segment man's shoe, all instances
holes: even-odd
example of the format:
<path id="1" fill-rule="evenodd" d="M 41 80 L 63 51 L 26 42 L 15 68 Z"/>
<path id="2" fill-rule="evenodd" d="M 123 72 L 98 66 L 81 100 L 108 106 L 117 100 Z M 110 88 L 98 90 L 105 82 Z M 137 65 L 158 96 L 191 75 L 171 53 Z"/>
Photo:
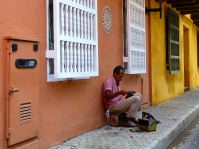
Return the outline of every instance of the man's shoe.
<path id="1" fill-rule="evenodd" d="M 138 120 L 135 118 L 129 118 L 129 120 L 136 124 L 139 124 Z"/>
<path id="2" fill-rule="evenodd" d="M 121 126 L 126 127 L 137 127 L 137 124 L 136 124 L 131 121 L 125 121 L 127 122 L 122 122 Z"/>

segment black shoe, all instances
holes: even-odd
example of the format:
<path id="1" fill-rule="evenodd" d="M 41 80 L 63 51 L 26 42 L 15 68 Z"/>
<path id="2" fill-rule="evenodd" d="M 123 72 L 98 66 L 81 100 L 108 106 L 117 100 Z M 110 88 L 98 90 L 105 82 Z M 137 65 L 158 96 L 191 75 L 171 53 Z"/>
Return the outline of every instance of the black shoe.
<path id="1" fill-rule="evenodd" d="M 138 127 L 137 124 L 136 124 L 133 122 L 129 120 L 130 121 L 122 122 L 121 126 L 126 127 Z"/>
<path id="2" fill-rule="evenodd" d="M 135 118 L 128 118 L 129 120 L 136 124 L 139 124 L 138 120 Z"/>
<path id="3" fill-rule="evenodd" d="M 142 114 L 142 119 L 146 119 L 150 120 L 148 119 L 155 121 L 156 124 L 160 124 L 161 122 L 154 117 L 151 113 L 148 113 L 143 111 Z"/>

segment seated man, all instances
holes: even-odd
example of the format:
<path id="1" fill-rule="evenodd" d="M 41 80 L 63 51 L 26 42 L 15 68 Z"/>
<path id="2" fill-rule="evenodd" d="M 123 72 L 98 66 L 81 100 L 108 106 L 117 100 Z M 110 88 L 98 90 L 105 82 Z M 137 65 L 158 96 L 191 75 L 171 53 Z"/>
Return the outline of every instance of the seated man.
<path id="1" fill-rule="evenodd" d="M 124 97 L 129 91 L 120 90 L 119 85 L 120 81 L 122 81 L 124 74 L 125 71 L 123 67 L 121 66 L 116 66 L 113 71 L 113 76 L 112 76 L 105 81 L 103 87 L 103 92 L 106 109 L 110 111 L 110 113 L 119 115 L 122 114 L 126 114 L 124 115 L 128 118 L 126 119 L 132 120 L 135 124 L 136 122 L 136 115 L 138 110 L 141 110 L 141 99 L 142 97 L 140 93 L 134 93 L 133 96 L 131 96 L 125 99 Z"/>

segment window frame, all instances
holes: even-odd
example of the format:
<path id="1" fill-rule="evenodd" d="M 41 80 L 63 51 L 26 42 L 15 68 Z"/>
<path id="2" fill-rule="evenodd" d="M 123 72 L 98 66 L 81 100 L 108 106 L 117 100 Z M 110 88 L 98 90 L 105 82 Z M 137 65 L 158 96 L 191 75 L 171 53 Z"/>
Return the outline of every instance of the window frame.
<path id="1" fill-rule="evenodd" d="M 100 75 L 99 74 L 98 53 L 98 27 L 97 0 L 88 1 L 93 3 L 92 4 L 88 3 L 83 5 L 82 7 L 80 3 L 75 4 L 74 5 L 75 1 L 50 0 L 49 0 L 47 0 L 46 4 L 47 20 L 47 47 L 46 51 L 47 65 L 47 81 L 50 82 L 62 81 L 67 80 L 71 80 L 88 79 L 91 77 Z M 59 74 L 60 69 L 59 62 L 61 66 L 61 57 L 59 52 L 59 48 L 61 44 L 56 40 L 60 40 L 60 36 L 57 36 L 59 31 L 58 32 L 59 27 L 58 26 L 61 21 L 62 21 L 60 15 L 59 17 L 60 14 L 55 15 L 55 11 L 52 13 L 53 15 L 53 26 L 54 32 L 53 30 L 54 35 L 52 40 L 54 41 L 53 46 L 50 46 L 50 40 L 49 42 L 50 37 L 49 32 L 50 34 L 50 24 L 50 11 L 54 11 L 58 9 L 58 7 L 62 7 L 60 6 L 54 6 L 59 4 L 59 2 L 63 2 L 66 6 L 72 7 L 73 10 L 77 11 L 77 9 L 80 10 L 85 13 L 87 26 L 84 25 L 84 31 L 90 24 L 90 28 L 93 28 L 92 32 L 87 30 L 87 33 L 85 30 L 85 34 L 89 34 L 88 35 L 87 39 L 81 39 L 79 38 L 75 40 L 75 36 L 74 34 L 74 38 L 70 37 L 66 37 L 62 43 L 67 44 L 63 42 L 69 42 L 77 48 L 77 47 L 79 43 L 79 48 L 81 43 L 82 47 L 82 49 L 85 48 L 81 52 L 83 56 L 87 55 L 87 58 L 84 57 L 85 63 L 90 61 L 94 63 L 93 70 L 93 72 L 91 72 L 92 68 L 88 69 L 90 72 L 81 73 L 81 75 L 76 73 L 72 74 L 64 74 L 66 75 Z M 78 53 L 80 54 L 80 49 L 77 49 L 76 54 L 73 52 L 72 56 L 74 56 L 70 59 L 75 59 L 74 57 L 76 56 L 76 61 L 80 60 Z M 93 22 L 94 27 L 91 27 L 91 20 L 87 21 L 89 18 L 93 17 L 92 24 Z M 53 3 L 53 9 L 49 11 L 50 3 Z M 92 37 L 92 33 L 95 34 L 95 39 L 91 40 L 90 34 Z M 79 20 L 79 26 L 76 24 L 78 27 L 82 24 Z M 91 49 L 94 51 L 93 53 L 88 50 L 92 50 Z M 90 64 L 85 64 L 87 68 L 88 66 Z M 84 51 L 88 53 L 87 54 L 83 53 Z M 57 23 L 54 22 L 57 19 Z M 76 15 L 76 20 L 77 18 L 77 13 Z M 75 20 L 73 15 L 73 20 Z M 62 12 L 57 12 L 56 13 L 60 13 Z M 82 72 L 83 72 L 83 68 L 82 67 Z M 85 16 L 83 16 L 83 20 L 84 18 Z M 77 68 L 78 66 L 74 67 Z M 90 36 L 90 41 L 89 39 Z M 93 57 L 90 56 L 92 55 Z M 76 64 L 77 66 L 77 61 Z M 76 22 L 77 23 L 77 19 Z"/>
<path id="2" fill-rule="evenodd" d="M 145 2 L 144 0 L 140 1 L 127 0 L 123 0 L 123 24 L 124 28 L 123 32 L 124 36 L 123 40 L 124 42 L 124 51 L 123 60 L 125 71 L 128 74 L 141 74 L 146 73 L 147 66 L 146 65 L 146 57 L 147 53 L 146 48 L 146 26 L 145 7 Z M 142 17 L 137 17 L 138 14 L 132 13 L 131 15 L 131 11 L 135 11 L 140 13 Z M 136 16 L 134 18 L 135 21 L 140 22 L 137 24 L 130 20 L 134 17 L 132 16 Z M 137 47 L 136 48 L 135 43 L 139 45 L 141 47 Z M 137 38 L 135 38 L 135 35 L 137 35 Z M 134 36 L 132 35 L 134 32 Z M 134 7 L 134 9 L 131 8 Z M 134 41 L 134 46 L 133 44 Z"/>
<path id="3" fill-rule="evenodd" d="M 179 16 L 175 11 L 168 7 L 167 9 L 166 18 L 166 69 L 170 71 L 168 72 L 171 74 L 175 74 L 180 72 L 180 47 L 179 34 L 180 36 L 179 27 Z M 173 63 L 174 59 L 176 61 L 177 59 L 178 63 L 178 68 L 173 68 L 176 67 L 174 61 Z M 174 31 L 176 33 L 177 31 L 177 34 L 173 35 Z M 172 22 L 173 21 L 175 22 Z"/>

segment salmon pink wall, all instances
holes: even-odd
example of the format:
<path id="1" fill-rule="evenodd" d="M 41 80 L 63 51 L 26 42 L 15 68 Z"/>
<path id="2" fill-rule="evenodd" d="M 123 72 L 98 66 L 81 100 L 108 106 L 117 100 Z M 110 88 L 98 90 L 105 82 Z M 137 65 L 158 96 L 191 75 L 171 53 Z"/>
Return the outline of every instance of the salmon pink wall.
<path id="1" fill-rule="evenodd" d="M 40 148 L 44 149 L 62 142 L 64 140 L 95 129 L 105 124 L 103 102 L 101 93 L 101 89 L 103 81 L 112 74 L 112 70 L 114 66 L 123 64 L 123 35 L 122 12 L 122 0 L 98 0 L 98 17 L 99 61 L 99 76 L 84 80 L 70 80 L 61 82 L 51 83 L 47 83 L 46 56 L 46 0 L 32 0 L 28 1 L 24 0 L 18 1 L 8 0 L 1 3 L 0 8 L 0 59 L 3 60 L 3 40 L 4 36 L 14 36 L 24 38 L 38 39 L 39 43 L 39 52 L 40 56 L 39 58 L 40 80 L 39 87 L 40 91 L 39 96 L 40 97 L 39 102 L 39 130 Z M 150 99 L 149 92 L 149 77 L 148 73 L 143 75 L 126 75 L 122 87 L 126 89 L 133 89 L 143 93 L 145 101 Z M 0 75 L 0 148 L 5 148 L 5 125 L 4 127 L 5 116 L 2 112 L 5 107 L 5 100 L 2 94 L 3 88 L 3 82 L 4 78 L 1 72 Z M 108 5 L 112 11 L 113 22 L 112 31 L 110 34 L 106 34 L 103 29 L 102 22 L 102 10 L 105 5 Z M 4 71 L 2 62 L 0 64 L 0 72 Z M 150 55 L 147 51 L 147 57 Z M 147 72 L 150 70 L 147 67 Z M 148 106 L 149 104 L 144 105 Z"/>
<path id="2" fill-rule="evenodd" d="M 5 58 L 3 55 L 3 50 L 5 50 L 4 45 L 4 37 L 7 36 L 19 37 L 23 39 L 32 38 L 36 39 L 41 43 L 41 47 L 39 51 L 40 52 L 42 59 L 39 59 L 45 61 L 45 56 L 44 58 L 41 54 L 45 52 L 45 35 L 46 37 L 45 30 L 45 14 L 46 6 L 45 1 L 38 1 L 40 0 L 33 1 L 29 1 L 27 2 L 26 0 L 14 1 L 10 0 L 4 1 L 1 0 L 0 11 L 0 61 L 1 59 L 0 66 L 0 149 L 7 149 L 5 125 L 4 125 L 6 120 L 5 113 L 4 114 L 6 105 L 5 102 L 5 98 L 3 94 L 5 90 L 3 88 L 3 84 L 5 80 L 5 76 L 2 76 L 6 69 L 3 69 L 3 65 L 5 60 Z"/>

